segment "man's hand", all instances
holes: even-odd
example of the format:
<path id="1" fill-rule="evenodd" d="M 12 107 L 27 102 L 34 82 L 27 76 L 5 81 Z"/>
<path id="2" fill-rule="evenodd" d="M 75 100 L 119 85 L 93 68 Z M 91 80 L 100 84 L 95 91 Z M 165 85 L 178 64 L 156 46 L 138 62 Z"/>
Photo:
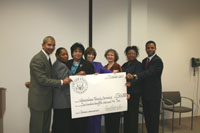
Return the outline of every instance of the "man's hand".
<path id="1" fill-rule="evenodd" d="M 138 76 L 135 74 L 134 73 L 133 78 L 138 79 Z"/>
<path id="2" fill-rule="evenodd" d="M 67 79 L 66 77 L 63 81 L 63 84 L 68 84 L 73 80 L 71 79 L 67 77 Z"/>
<path id="3" fill-rule="evenodd" d="M 25 82 L 25 86 L 28 88 L 30 88 L 30 82 Z"/>

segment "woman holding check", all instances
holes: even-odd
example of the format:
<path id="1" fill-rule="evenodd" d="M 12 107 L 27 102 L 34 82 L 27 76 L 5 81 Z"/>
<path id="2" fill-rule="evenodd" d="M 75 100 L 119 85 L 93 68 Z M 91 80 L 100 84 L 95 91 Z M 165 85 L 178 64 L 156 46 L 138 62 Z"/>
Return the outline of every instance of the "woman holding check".
<path id="1" fill-rule="evenodd" d="M 142 91 L 141 81 L 139 80 L 131 79 L 133 80 L 128 79 L 127 82 L 130 82 L 129 87 L 127 87 L 127 92 L 129 96 L 128 105 L 128 109 L 125 113 L 124 111 L 124 133 L 138 133 L 138 117 L 139 105 L 139 101 Z M 128 46 L 125 50 L 125 52 L 124 52 L 126 56 L 128 61 L 122 65 L 122 68 L 125 73 L 126 71 L 127 77 L 134 74 L 140 73 L 142 70 L 142 64 L 136 59 L 139 54 L 137 46 Z"/>
<path id="2" fill-rule="evenodd" d="M 96 53 L 95 49 L 90 47 L 88 47 L 85 52 L 84 57 L 85 55 L 85 59 L 93 64 L 95 73 L 111 73 L 113 72 L 109 70 L 105 68 L 104 68 L 100 62 L 95 62 L 94 59 L 95 59 L 97 54 Z M 88 128 L 88 133 L 101 133 L 101 115 L 96 115 L 98 116 L 92 116 L 88 118 L 88 123 L 89 121 Z"/>
<path id="3" fill-rule="evenodd" d="M 84 46 L 80 43 L 76 43 L 71 46 L 71 55 L 73 59 L 69 60 L 67 63 L 68 68 L 69 68 L 72 75 L 80 75 L 93 74 L 94 72 L 94 68 L 92 64 L 92 63 L 83 59 L 83 55 L 85 50 Z M 88 133 L 88 117 L 83 117 L 85 118 L 79 118 L 73 119 L 73 121 L 72 125 L 73 131 L 72 133 Z"/>
<path id="4" fill-rule="evenodd" d="M 120 118 L 120 114 L 122 113 L 118 112 L 117 113 L 113 113 L 107 114 L 105 116 L 105 123 L 106 133 L 119 133 Z M 118 72 L 122 72 L 122 70 L 121 66 L 117 63 L 116 63 L 119 58 L 118 53 L 113 49 L 108 49 L 105 53 L 105 55 L 104 55 L 108 62 L 109 63 L 105 66 L 104 67 L 115 73 Z"/>

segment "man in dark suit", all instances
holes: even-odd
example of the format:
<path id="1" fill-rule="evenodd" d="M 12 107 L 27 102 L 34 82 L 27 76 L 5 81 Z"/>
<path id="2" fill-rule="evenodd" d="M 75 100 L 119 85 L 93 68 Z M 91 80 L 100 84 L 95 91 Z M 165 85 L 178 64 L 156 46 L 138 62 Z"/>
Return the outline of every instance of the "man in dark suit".
<path id="1" fill-rule="evenodd" d="M 44 38 L 42 45 L 42 50 L 37 54 L 33 57 L 30 63 L 30 82 L 28 96 L 28 106 L 30 110 L 30 133 L 49 133 L 50 123 L 51 119 L 52 99 L 52 87 L 61 87 L 61 85 L 70 83 L 71 79 L 67 78 L 63 80 L 58 80 L 52 79 L 51 80 L 52 76 L 51 68 L 50 53 L 51 55 L 55 48 L 55 40 L 52 36 L 48 36 Z"/>
<path id="2" fill-rule="evenodd" d="M 145 119 L 147 131 L 149 133 L 158 133 L 159 131 L 159 122 L 160 108 L 161 94 L 162 90 L 161 77 L 163 69 L 163 63 L 161 59 L 156 53 L 156 43 L 153 41 L 148 41 L 146 44 L 146 50 L 148 57 L 145 58 L 142 62 L 143 69 L 144 71 L 140 73 L 132 75 L 127 76 L 127 78 L 131 78 L 142 79 L 143 81 L 143 95 L 142 93 L 143 108 Z"/>

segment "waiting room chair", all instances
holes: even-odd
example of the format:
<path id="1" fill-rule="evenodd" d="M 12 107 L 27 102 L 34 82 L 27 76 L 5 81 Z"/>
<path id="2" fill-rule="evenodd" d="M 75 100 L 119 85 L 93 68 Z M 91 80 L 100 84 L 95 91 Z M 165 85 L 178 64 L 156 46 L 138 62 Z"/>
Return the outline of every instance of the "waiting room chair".
<path id="1" fill-rule="evenodd" d="M 178 91 L 166 91 L 162 93 L 163 95 L 164 106 L 163 109 L 169 111 L 173 112 L 172 113 L 172 133 L 173 133 L 174 129 L 174 113 L 179 113 L 179 126 L 181 123 L 181 113 L 184 113 L 191 112 L 191 131 L 193 128 L 193 104 L 194 104 L 193 100 L 187 97 L 181 97 L 180 92 Z M 182 99 L 185 99 L 191 101 L 191 107 L 188 107 L 182 106 Z M 180 105 L 177 105 L 178 104 Z"/>

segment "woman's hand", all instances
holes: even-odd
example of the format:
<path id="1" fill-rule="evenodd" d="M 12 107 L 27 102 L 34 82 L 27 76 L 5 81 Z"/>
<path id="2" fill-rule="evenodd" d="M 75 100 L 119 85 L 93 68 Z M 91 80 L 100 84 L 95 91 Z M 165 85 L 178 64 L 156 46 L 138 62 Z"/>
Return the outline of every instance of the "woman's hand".
<path id="1" fill-rule="evenodd" d="M 132 86 L 131 85 L 131 82 L 127 82 L 124 84 L 128 87 Z"/>
<path id="2" fill-rule="evenodd" d="M 77 75 L 86 75 L 85 71 L 79 71 L 81 72 L 77 73 Z"/>
<path id="3" fill-rule="evenodd" d="M 120 71 L 118 70 L 113 70 L 113 73 L 118 73 Z"/>
<path id="4" fill-rule="evenodd" d="M 128 73 L 126 76 L 127 79 L 133 79 L 134 78 L 132 74 Z"/>
<path id="5" fill-rule="evenodd" d="M 129 94 L 127 94 L 127 99 L 128 101 L 131 97 L 131 95 Z"/>

